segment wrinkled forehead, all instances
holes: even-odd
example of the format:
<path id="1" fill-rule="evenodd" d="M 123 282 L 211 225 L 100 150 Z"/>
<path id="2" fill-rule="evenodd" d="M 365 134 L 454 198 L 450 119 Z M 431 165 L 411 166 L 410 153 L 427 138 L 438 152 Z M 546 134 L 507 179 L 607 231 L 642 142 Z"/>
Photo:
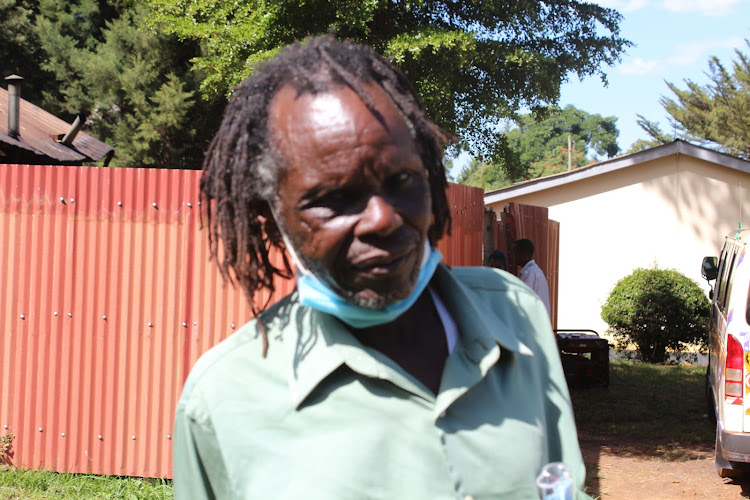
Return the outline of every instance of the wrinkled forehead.
<path id="1" fill-rule="evenodd" d="M 321 92 L 302 91 L 291 85 L 280 87 L 269 105 L 268 130 L 270 141 L 278 157 L 285 159 L 294 151 L 303 148 L 309 152 L 316 145 L 320 147 L 319 154 L 331 154 L 338 147 L 353 147 L 366 137 L 371 138 L 372 134 L 391 137 L 402 147 L 413 149 L 416 144 L 412 127 L 388 94 L 378 85 L 371 83 L 355 90 L 345 85 L 338 85 Z"/>

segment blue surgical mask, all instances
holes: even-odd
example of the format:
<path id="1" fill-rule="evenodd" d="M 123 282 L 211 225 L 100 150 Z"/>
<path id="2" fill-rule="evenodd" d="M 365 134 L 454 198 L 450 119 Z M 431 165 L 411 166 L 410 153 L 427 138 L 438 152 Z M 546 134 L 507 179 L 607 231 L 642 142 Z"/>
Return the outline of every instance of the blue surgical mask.
<path id="1" fill-rule="evenodd" d="M 442 258 L 441 252 L 426 243 L 418 278 L 414 288 L 410 294 L 405 298 L 382 308 L 372 309 L 352 304 L 346 300 L 311 272 L 298 269 L 297 278 L 297 288 L 301 304 L 334 316 L 352 327 L 359 329 L 388 323 L 396 319 L 413 305 L 427 286 Z"/>

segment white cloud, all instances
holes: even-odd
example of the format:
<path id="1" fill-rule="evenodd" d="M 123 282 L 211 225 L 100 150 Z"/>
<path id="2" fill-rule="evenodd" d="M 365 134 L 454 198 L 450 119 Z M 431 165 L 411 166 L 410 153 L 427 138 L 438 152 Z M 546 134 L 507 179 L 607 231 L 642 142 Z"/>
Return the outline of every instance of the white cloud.
<path id="1" fill-rule="evenodd" d="M 744 38 L 737 36 L 721 40 L 698 41 L 685 44 L 679 44 L 674 47 L 672 55 L 666 58 L 660 59 L 645 60 L 637 57 L 622 63 L 618 68 L 618 72 L 623 75 L 630 76 L 659 75 L 664 77 L 674 68 L 693 67 L 700 64 L 707 68 L 707 60 L 716 49 L 726 49 L 741 48 L 745 46 Z"/>
<path id="2" fill-rule="evenodd" d="M 658 60 L 653 60 L 647 61 L 641 58 L 635 58 L 621 64 L 618 69 L 618 73 L 628 76 L 641 76 L 662 73 L 663 66 L 663 62 Z"/>
<path id="3" fill-rule="evenodd" d="M 675 46 L 673 55 L 668 58 L 665 63 L 671 66 L 690 66 L 695 64 L 702 60 L 705 60 L 712 55 L 712 51 L 719 49 L 728 49 L 740 48 L 745 45 L 744 38 L 737 36 L 722 40 L 714 40 L 694 42 L 683 44 L 679 44 Z"/>
<path id="4" fill-rule="evenodd" d="M 662 5 L 664 9 L 673 12 L 698 12 L 703 15 L 710 16 L 725 16 L 731 13 L 733 6 L 741 0 L 663 0 Z"/>

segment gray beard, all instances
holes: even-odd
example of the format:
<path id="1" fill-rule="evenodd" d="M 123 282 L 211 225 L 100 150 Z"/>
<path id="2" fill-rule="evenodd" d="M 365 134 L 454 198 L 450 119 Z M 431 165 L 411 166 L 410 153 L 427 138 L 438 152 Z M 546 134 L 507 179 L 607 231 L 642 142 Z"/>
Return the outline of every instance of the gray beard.
<path id="1" fill-rule="evenodd" d="M 373 298 L 364 298 L 357 296 L 355 292 L 350 291 L 343 288 L 331 279 L 324 279 L 323 276 L 328 276 L 328 273 L 315 264 L 304 259 L 302 264 L 319 279 L 326 283 L 331 289 L 348 302 L 357 306 L 369 309 L 380 309 L 394 303 L 407 297 L 408 293 L 404 295 L 398 291 L 394 291 L 383 294 Z M 413 284 L 412 289 L 416 284 L 420 268 L 416 267 L 412 278 Z M 300 255 L 300 259 L 304 258 Z M 409 293 L 412 293 L 410 288 Z"/>
<path id="2" fill-rule="evenodd" d="M 350 303 L 357 306 L 369 309 L 379 309 L 394 303 L 407 297 L 408 294 L 401 296 L 401 294 L 395 291 L 384 294 L 374 298 L 365 299 L 357 296 L 356 293 L 346 290 L 340 286 L 332 279 L 322 278 L 330 275 L 321 266 L 314 262 L 309 261 L 304 255 L 297 251 L 298 245 L 294 245 L 286 227 L 281 219 L 275 215 L 275 210 L 272 206 L 272 212 L 281 232 L 284 237 L 285 246 L 291 246 L 293 251 L 304 267 L 329 286 L 336 293 Z M 412 278 L 413 288 L 416 284 L 418 278 L 420 267 L 415 268 Z"/>

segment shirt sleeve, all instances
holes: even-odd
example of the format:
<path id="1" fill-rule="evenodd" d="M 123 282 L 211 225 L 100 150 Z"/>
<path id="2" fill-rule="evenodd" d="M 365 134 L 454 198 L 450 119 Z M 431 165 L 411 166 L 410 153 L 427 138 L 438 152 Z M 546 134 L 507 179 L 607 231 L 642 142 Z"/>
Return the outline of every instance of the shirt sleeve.
<path id="1" fill-rule="evenodd" d="M 549 375 L 548 384 L 545 389 L 547 398 L 546 404 L 547 440 L 550 461 L 557 461 L 565 463 L 571 467 L 576 491 L 575 498 L 579 500 L 591 498 L 583 492 L 585 477 L 585 468 L 578 441 L 574 413 L 564 373 L 561 365 L 554 335 L 546 332 L 540 335 L 539 339 L 547 364 L 546 369 Z"/>
<path id="2" fill-rule="evenodd" d="M 229 483 L 223 458 L 217 444 L 215 434 L 211 428 L 188 414 L 184 405 L 180 404 L 177 409 L 174 431 L 174 446 L 173 460 L 174 466 L 173 483 L 174 495 L 176 499 L 215 499 L 230 498 Z"/>

